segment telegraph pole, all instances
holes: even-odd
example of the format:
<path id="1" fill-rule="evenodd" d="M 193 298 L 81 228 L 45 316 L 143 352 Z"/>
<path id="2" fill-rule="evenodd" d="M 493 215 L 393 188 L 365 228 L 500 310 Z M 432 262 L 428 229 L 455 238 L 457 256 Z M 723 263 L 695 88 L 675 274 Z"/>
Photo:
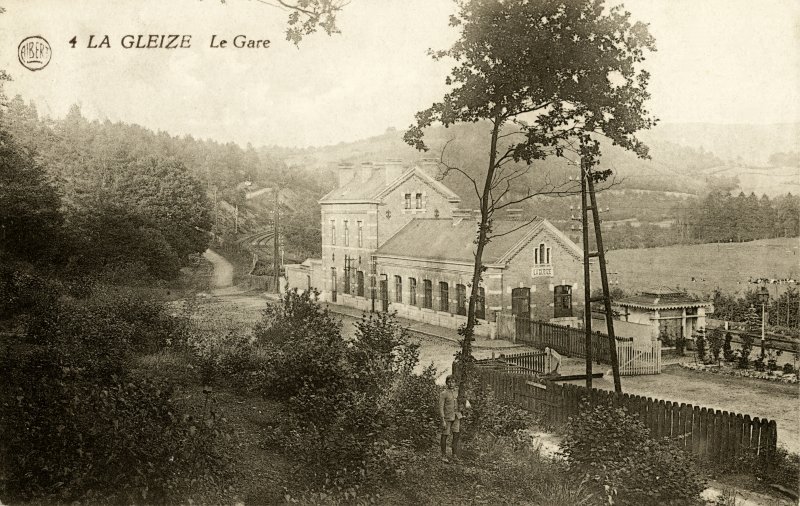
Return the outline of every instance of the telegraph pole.
<path id="1" fill-rule="evenodd" d="M 589 255 L 588 215 L 587 192 L 587 169 L 583 157 L 581 160 L 581 210 L 583 255 L 585 304 L 584 309 L 585 344 L 586 368 L 586 386 L 591 392 L 592 386 L 592 332 L 590 272 Z"/>
<path id="2" fill-rule="evenodd" d="M 600 224 L 599 210 L 597 205 L 591 164 L 585 157 L 581 157 L 581 166 L 582 221 L 584 244 L 584 270 L 586 329 L 587 387 L 591 389 L 591 345 L 592 341 L 591 316 L 591 303 L 596 302 L 603 302 L 609 341 L 610 353 L 615 392 L 622 393 L 616 346 L 616 340 L 613 325 L 613 314 L 611 308 L 611 301 L 608 283 L 605 254 L 602 239 Z M 603 294 L 595 298 L 591 297 L 591 277 L 589 263 L 590 258 L 597 258 L 600 268 L 602 290 Z M 592 212 L 597 251 L 589 251 L 588 232 L 588 211 Z M 587 195 L 589 202 L 587 206 Z"/>
<path id="3" fill-rule="evenodd" d="M 279 285 L 280 275 L 279 238 L 279 189 L 277 185 L 274 189 L 275 195 L 273 225 L 274 223 L 274 248 L 273 252 L 274 260 L 274 264 L 273 266 L 274 272 L 275 293 L 280 293 L 280 283 Z"/>

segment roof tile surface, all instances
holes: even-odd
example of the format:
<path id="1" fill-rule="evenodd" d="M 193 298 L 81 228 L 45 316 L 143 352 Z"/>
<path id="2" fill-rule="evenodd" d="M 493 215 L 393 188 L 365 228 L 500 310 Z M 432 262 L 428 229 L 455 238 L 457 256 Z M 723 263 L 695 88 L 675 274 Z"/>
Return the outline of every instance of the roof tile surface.
<path id="1" fill-rule="evenodd" d="M 394 256 L 404 256 L 432 260 L 464 262 L 473 263 L 476 247 L 475 240 L 477 236 L 477 222 L 470 219 L 457 220 L 449 219 L 414 219 L 404 227 L 377 250 L 375 255 Z M 492 233 L 496 235 L 507 234 L 492 239 L 486 246 L 483 253 L 483 262 L 487 264 L 496 263 L 529 232 L 543 223 L 542 218 L 537 218 L 531 223 L 520 221 L 494 220 Z"/>

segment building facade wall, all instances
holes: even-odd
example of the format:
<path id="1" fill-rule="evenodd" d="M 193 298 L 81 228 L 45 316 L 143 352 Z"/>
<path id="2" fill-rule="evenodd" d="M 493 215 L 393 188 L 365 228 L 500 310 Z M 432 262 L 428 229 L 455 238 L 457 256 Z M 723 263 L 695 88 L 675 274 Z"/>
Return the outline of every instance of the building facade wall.
<path id="1" fill-rule="evenodd" d="M 333 289 L 333 268 L 336 268 L 336 293 L 345 293 L 345 275 L 348 259 L 351 272 L 351 282 L 356 276 L 355 272 L 362 271 L 369 276 L 371 257 L 377 246 L 378 235 L 377 218 L 377 208 L 376 204 L 360 203 L 336 203 L 321 205 L 322 259 L 321 272 L 322 284 L 319 288 L 323 300 L 330 301 Z M 359 242 L 359 225 L 361 229 L 361 239 Z"/>
<path id="2" fill-rule="evenodd" d="M 397 312 L 399 316 L 448 328 L 456 329 L 461 325 L 466 323 L 466 315 L 458 315 L 458 286 L 462 285 L 465 291 L 464 306 L 468 303 L 470 292 L 470 284 L 472 276 L 472 264 L 460 262 L 436 261 L 408 257 L 402 258 L 397 257 L 377 256 L 378 279 L 386 280 L 388 291 L 388 310 Z M 494 337 L 494 324 L 491 320 L 489 311 L 487 306 L 486 319 L 480 320 L 475 332 L 481 336 Z M 425 280 L 430 281 L 431 289 L 430 308 L 425 307 Z M 412 301 L 411 279 L 416 280 L 415 297 Z M 441 288 L 444 282 L 447 287 L 445 299 Z M 382 306 L 379 299 L 376 303 L 376 309 L 380 310 Z M 396 277 L 401 280 L 399 292 Z M 446 299 L 446 309 L 442 304 Z"/>
<path id="3" fill-rule="evenodd" d="M 505 270 L 502 291 L 502 310 L 508 312 L 512 310 L 512 296 L 514 288 L 530 288 L 530 318 L 543 321 L 548 321 L 554 318 L 554 290 L 557 285 L 569 285 L 572 290 L 572 316 L 583 319 L 583 271 L 582 260 L 555 235 L 544 226 L 509 262 Z M 535 250 L 540 250 L 540 245 L 544 245 L 544 262 L 535 263 L 539 255 Z M 549 247 L 549 264 L 547 253 Z"/>
<path id="4" fill-rule="evenodd" d="M 372 253 L 414 218 L 434 218 L 437 214 L 441 218 L 450 218 L 456 206 L 420 176 L 412 175 L 378 203 L 321 203 L 322 258 L 323 284 L 319 287 L 323 300 L 331 301 L 334 285 L 332 268 L 336 269 L 336 293 L 346 293 L 347 282 L 345 278 L 348 258 L 350 262 L 350 286 L 356 281 L 359 270 L 365 274 L 365 290 L 371 290 Z M 406 208 L 405 194 L 410 195 L 410 208 Z M 358 230 L 360 222 L 362 227 L 362 239 L 359 244 Z M 421 194 L 421 208 L 417 208 L 417 194 Z M 413 251 L 421 245 L 410 245 L 409 250 Z"/>
<path id="5" fill-rule="evenodd" d="M 413 219 L 418 218 L 450 218 L 457 204 L 451 202 L 426 181 L 417 175 L 413 175 L 382 199 L 377 217 L 378 223 L 378 246 L 382 245 Z M 416 194 L 421 194 L 421 209 L 416 207 Z M 410 195 L 410 209 L 406 208 L 405 195 Z M 413 251 L 421 245 L 410 245 L 410 251 Z"/>

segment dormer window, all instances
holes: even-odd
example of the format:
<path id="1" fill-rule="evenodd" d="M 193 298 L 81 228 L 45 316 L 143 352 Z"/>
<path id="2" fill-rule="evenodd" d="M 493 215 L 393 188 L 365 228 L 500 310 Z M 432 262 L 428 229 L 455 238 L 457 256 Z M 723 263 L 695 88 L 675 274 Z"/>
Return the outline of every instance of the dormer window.
<path id="1" fill-rule="evenodd" d="M 416 209 L 422 209 L 422 193 L 416 193 L 415 198 L 415 205 Z"/>
<path id="2" fill-rule="evenodd" d="M 405 209 L 411 209 L 411 193 L 406 193 L 405 196 Z"/>

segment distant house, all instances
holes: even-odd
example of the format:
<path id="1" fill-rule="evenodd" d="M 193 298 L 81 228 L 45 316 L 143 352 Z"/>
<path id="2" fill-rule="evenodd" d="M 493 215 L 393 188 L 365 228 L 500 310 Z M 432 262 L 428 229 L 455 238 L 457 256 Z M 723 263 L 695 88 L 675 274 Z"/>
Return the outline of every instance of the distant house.
<path id="1" fill-rule="evenodd" d="M 324 300 L 366 310 L 395 311 L 408 318 L 454 328 L 465 322 L 473 268 L 477 221 L 473 212 L 458 209 L 461 198 L 435 178 L 436 163 L 427 159 L 417 166 L 405 167 L 396 159 L 383 164 L 339 165 L 339 186 L 321 199 L 322 259 L 286 267 L 289 286 L 306 289 L 309 282 L 320 291 Z M 486 267 L 477 302 L 477 318 L 483 322 L 475 332 L 489 336 L 493 331 L 494 314 L 501 311 L 546 321 L 579 320 L 583 315 L 583 304 L 572 300 L 572 291 L 582 291 L 582 250 L 545 219 L 538 218 L 528 222 L 518 218 L 493 221 L 494 238 L 484 249 L 483 262 Z"/>
<path id="2" fill-rule="evenodd" d="M 656 289 L 645 291 L 635 296 L 615 301 L 615 305 L 620 314 L 620 320 L 633 323 L 649 325 L 652 337 L 666 339 L 672 341 L 681 337 L 689 339 L 695 334 L 696 329 L 706 327 L 706 312 L 711 310 L 713 304 L 709 301 L 703 301 L 685 292 L 670 288 L 661 287 Z"/>

